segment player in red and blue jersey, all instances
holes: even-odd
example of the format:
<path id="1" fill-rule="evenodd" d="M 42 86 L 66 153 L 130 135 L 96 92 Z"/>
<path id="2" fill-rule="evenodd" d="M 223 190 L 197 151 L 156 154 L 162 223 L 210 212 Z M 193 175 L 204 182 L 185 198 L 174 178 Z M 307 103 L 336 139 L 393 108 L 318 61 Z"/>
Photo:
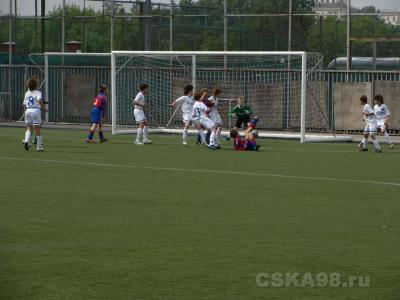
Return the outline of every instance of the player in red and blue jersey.
<path id="1" fill-rule="evenodd" d="M 92 124 L 90 131 L 87 138 L 87 143 L 97 143 L 93 140 L 94 134 L 98 129 L 99 133 L 100 143 L 106 142 L 108 140 L 104 138 L 104 135 L 102 129 L 102 120 L 104 119 L 105 115 L 106 108 L 107 102 L 107 97 L 106 93 L 108 89 L 109 88 L 105 85 L 101 85 L 99 89 L 99 94 L 97 95 L 93 101 L 93 106 L 91 114 Z"/>
<path id="2" fill-rule="evenodd" d="M 256 143 L 256 138 L 258 137 L 258 133 L 255 129 L 257 123 L 259 119 L 258 117 L 253 117 L 253 119 L 248 123 L 248 127 L 245 133 L 245 139 L 242 139 L 241 135 L 237 129 L 232 129 L 230 132 L 230 136 L 234 141 L 234 149 L 238 151 L 258 151 L 260 147 L 260 145 Z"/>

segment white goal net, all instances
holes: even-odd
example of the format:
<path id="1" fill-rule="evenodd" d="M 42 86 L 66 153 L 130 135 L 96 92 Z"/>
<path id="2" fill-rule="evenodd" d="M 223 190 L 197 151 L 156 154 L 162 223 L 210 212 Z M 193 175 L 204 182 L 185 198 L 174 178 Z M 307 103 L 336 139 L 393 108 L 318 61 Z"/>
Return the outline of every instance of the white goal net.
<path id="1" fill-rule="evenodd" d="M 148 106 L 146 113 L 151 127 L 162 132 L 177 132 L 182 123 L 179 107 L 174 110 L 169 107 L 170 102 L 183 95 L 183 87 L 191 83 L 197 91 L 206 87 L 211 93 L 214 88 L 222 89 L 222 93 L 219 108 L 226 130 L 234 126 L 235 120 L 228 116 L 228 112 L 235 107 L 238 96 L 243 96 L 255 115 L 260 117 L 258 127 L 262 136 L 287 137 L 300 138 L 303 142 L 312 141 L 348 140 L 348 137 L 338 136 L 332 133 L 330 110 L 328 106 L 327 85 L 322 72 L 322 58 L 320 54 L 300 52 L 157 52 L 115 51 L 111 52 L 112 101 L 112 128 L 114 134 L 134 132 L 135 123 L 133 115 L 132 100 L 135 96 L 141 83 L 149 84 L 149 90 L 147 96 Z"/>

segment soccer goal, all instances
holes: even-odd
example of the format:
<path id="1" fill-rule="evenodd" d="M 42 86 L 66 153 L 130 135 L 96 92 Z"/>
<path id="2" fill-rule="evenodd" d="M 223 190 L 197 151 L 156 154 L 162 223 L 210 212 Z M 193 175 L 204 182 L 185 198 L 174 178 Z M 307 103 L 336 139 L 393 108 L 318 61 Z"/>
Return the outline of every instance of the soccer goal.
<path id="1" fill-rule="evenodd" d="M 302 142 L 319 141 L 348 141 L 352 139 L 348 136 L 338 135 L 333 133 L 332 108 L 328 103 L 327 90 L 327 82 L 322 71 L 323 61 L 322 54 L 299 52 L 175 52 L 113 51 L 111 55 L 112 101 L 112 128 L 114 135 L 134 132 L 134 124 L 132 101 L 136 94 L 140 83 L 147 83 L 149 87 L 147 98 L 149 105 L 146 112 L 151 125 L 157 132 L 178 133 L 181 126 L 181 114 L 179 108 L 173 110 L 168 106 L 172 101 L 182 95 L 183 85 L 192 84 L 196 90 L 207 88 L 212 92 L 215 87 L 223 90 L 219 107 L 226 130 L 235 122 L 228 117 L 228 111 L 234 107 L 238 96 L 243 96 L 255 114 L 261 118 L 258 126 L 261 137 L 299 138 Z"/>

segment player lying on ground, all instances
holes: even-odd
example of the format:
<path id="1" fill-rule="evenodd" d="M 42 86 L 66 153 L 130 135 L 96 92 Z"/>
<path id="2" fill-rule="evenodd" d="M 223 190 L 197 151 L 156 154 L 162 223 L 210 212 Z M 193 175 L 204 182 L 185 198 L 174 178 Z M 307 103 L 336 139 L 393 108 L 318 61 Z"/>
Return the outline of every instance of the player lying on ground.
<path id="1" fill-rule="evenodd" d="M 106 95 L 108 88 L 106 85 L 101 85 L 99 89 L 99 93 L 93 101 L 93 106 L 92 110 L 91 115 L 92 124 L 87 138 L 87 143 L 97 143 L 93 139 L 95 133 L 98 129 L 100 143 L 106 142 L 108 140 L 104 138 L 102 127 L 103 120 L 105 116 L 105 111 L 107 103 L 107 95 Z"/>
<path id="2" fill-rule="evenodd" d="M 177 105 L 181 105 L 182 114 L 182 118 L 184 126 L 183 133 L 183 145 L 187 145 L 188 131 L 188 129 L 192 121 L 193 107 L 193 86 L 189 84 L 184 87 L 184 95 L 174 101 L 169 105 L 173 107 Z"/>
<path id="3" fill-rule="evenodd" d="M 194 124 L 197 129 L 201 139 L 202 144 L 206 144 L 205 139 L 202 128 L 203 127 L 208 130 L 211 130 L 210 143 L 208 146 L 209 149 L 215 150 L 217 149 L 216 144 L 216 126 L 207 115 L 210 110 L 202 101 L 200 93 L 195 93 L 194 98 L 195 102 L 193 106 L 193 120 Z"/>
<path id="4" fill-rule="evenodd" d="M 136 122 L 138 126 L 137 134 L 135 144 L 140 145 L 147 144 L 151 144 L 152 142 L 148 137 L 148 122 L 146 117 L 144 111 L 148 105 L 145 99 L 145 96 L 148 91 L 148 85 L 143 83 L 139 85 L 139 90 L 140 90 L 133 101 L 134 109 L 134 117 Z M 141 140 L 143 134 L 143 143 Z"/>
<path id="5" fill-rule="evenodd" d="M 375 103 L 374 109 L 377 120 L 377 125 L 378 131 L 380 131 L 384 136 L 385 141 L 388 143 L 391 150 L 394 146 L 394 145 L 391 141 L 389 134 L 387 131 L 388 129 L 388 119 L 391 115 L 391 114 L 388 108 L 384 102 L 383 97 L 380 95 L 376 95 L 374 98 L 374 105 Z"/>
<path id="6" fill-rule="evenodd" d="M 25 110 L 25 122 L 27 126 L 27 130 L 25 134 L 24 145 L 25 150 L 29 150 L 29 143 L 32 133 L 32 129 L 34 129 L 36 135 L 37 141 L 37 151 L 44 151 L 43 140 L 41 134 L 41 126 L 42 122 L 41 117 L 42 110 L 45 111 L 45 107 L 41 92 L 37 90 L 39 82 L 36 78 L 31 78 L 28 82 L 28 90 L 25 95 L 23 103 Z"/>
<path id="7" fill-rule="evenodd" d="M 234 141 L 234 149 L 238 151 L 258 151 L 260 147 L 260 145 L 256 143 L 256 138 L 258 137 L 258 133 L 255 129 L 257 123 L 259 119 L 258 117 L 253 117 L 253 119 L 248 123 L 248 127 L 246 130 L 245 135 L 245 139 L 242 139 L 242 138 L 238 130 L 239 129 L 232 129 L 230 132 L 230 137 L 235 140 Z"/>
<path id="8" fill-rule="evenodd" d="M 229 117 L 237 117 L 236 123 L 234 128 L 237 129 L 241 128 L 249 122 L 253 113 L 250 108 L 249 106 L 244 104 L 244 98 L 243 96 L 239 96 L 237 100 L 237 106 L 234 107 L 228 114 Z"/>
<path id="9" fill-rule="evenodd" d="M 222 92 L 220 89 L 216 88 L 215 90 L 214 88 L 213 94 L 212 96 L 208 98 L 208 103 L 211 108 L 211 110 L 209 116 L 210 118 L 214 123 L 217 127 L 216 132 L 216 144 L 217 148 L 220 148 L 220 143 L 222 128 L 223 124 L 222 119 L 219 113 L 218 106 L 219 102 L 219 98 Z"/>
<path id="10" fill-rule="evenodd" d="M 377 139 L 376 140 L 377 121 L 374 110 L 372 108 L 367 102 L 368 102 L 368 100 L 367 96 L 363 95 L 360 97 L 360 101 L 362 108 L 362 113 L 365 123 L 366 123 L 364 131 L 364 137 L 362 141 L 358 146 L 360 151 L 368 151 L 368 139 L 370 136 L 375 148 L 375 152 L 379 153 L 382 152 L 381 149 L 380 145 Z"/>

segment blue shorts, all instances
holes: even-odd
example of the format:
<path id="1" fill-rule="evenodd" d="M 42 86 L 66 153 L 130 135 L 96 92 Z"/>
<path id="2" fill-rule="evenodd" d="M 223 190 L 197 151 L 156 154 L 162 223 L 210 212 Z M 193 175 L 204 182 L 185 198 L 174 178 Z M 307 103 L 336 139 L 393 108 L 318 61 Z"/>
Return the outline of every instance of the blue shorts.
<path id="1" fill-rule="evenodd" d="M 249 151 L 255 151 L 257 149 L 257 145 L 255 141 L 254 142 L 247 140 L 246 141 L 246 150 Z"/>
<path id="2" fill-rule="evenodd" d="M 91 119 L 92 123 L 99 124 L 101 122 L 102 118 L 102 112 L 99 108 L 95 107 L 92 110 L 91 115 Z"/>

